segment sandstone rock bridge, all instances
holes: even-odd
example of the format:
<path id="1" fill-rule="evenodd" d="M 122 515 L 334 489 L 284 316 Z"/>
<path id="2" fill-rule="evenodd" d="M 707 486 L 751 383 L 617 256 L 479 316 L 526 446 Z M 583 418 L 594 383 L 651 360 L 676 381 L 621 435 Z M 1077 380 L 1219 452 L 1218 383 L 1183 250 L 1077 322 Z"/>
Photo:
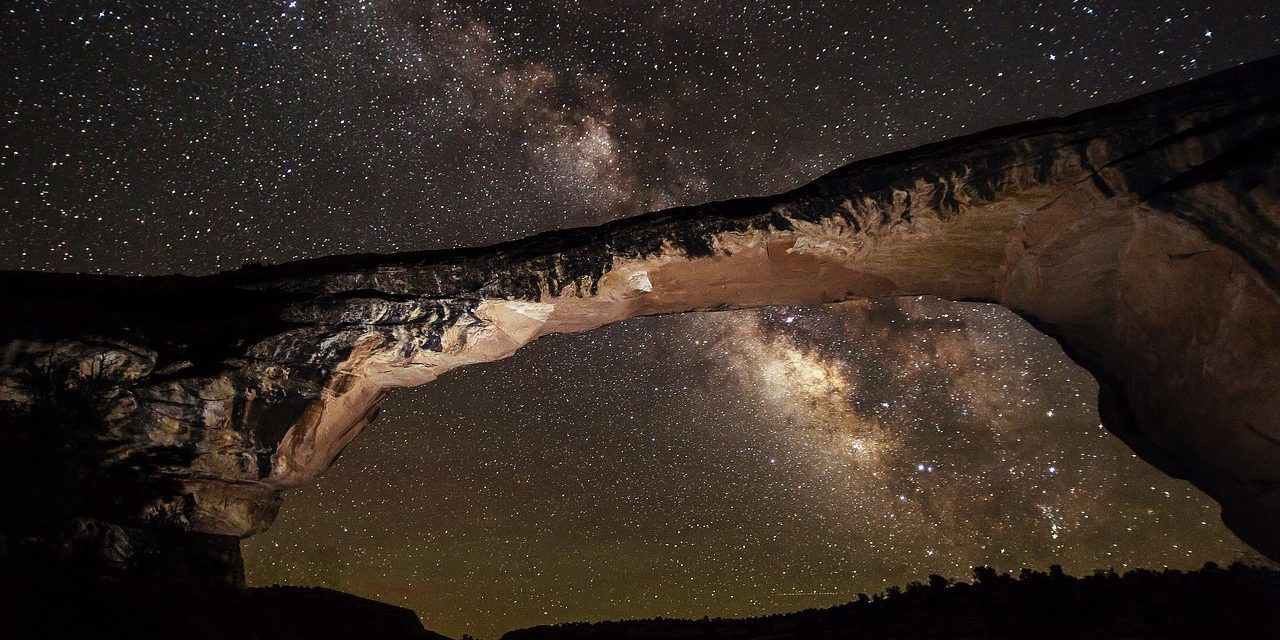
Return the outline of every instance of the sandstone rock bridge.
<path id="1" fill-rule="evenodd" d="M 323 258 L 199 277 L 119 277 L 17 272 L 0 273 L 0 398 L 6 515 L 2 556 L 12 565 L 24 558 L 73 559 L 96 574 L 183 573 L 239 582 L 238 539 L 269 527 L 284 491 L 314 481 L 371 421 L 389 389 L 425 384 L 456 367 L 501 359 L 543 334 L 584 331 L 634 316 L 922 294 L 1004 305 L 1059 341 L 1068 355 L 1098 378 L 1102 421 L 1135 451 L 1168 474 L 1187 479 L 1221 503 L 1226 524 L 1262 553 L 1280 559 L 1280 89 L 1280 58 L 1273 57 L 1180 86 L 1077 114 L 1010 126 L 850 164 L 788 193 L 655 212 L 590 228 L 563 230 L 479 249 Z"/>

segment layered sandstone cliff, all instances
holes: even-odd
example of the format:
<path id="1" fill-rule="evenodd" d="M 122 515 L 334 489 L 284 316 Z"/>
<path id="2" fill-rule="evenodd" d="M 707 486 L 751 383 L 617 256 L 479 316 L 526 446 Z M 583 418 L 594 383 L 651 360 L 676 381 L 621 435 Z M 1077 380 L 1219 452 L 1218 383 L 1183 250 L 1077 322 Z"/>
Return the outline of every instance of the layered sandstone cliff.
<path id="1" fill-rule="evenodd" d="M 480 249 L 324 258 L 200 277 L 133 278 L 14 272 L 0 274 L 0 402 L 6 487 L 25 482 L 4 507 L 19 516 L 4 525 L 1 549 L 43 549 L 58 557 L 96 558 L 101 570 L 129 573 L 166 554 L 196 554 L 227 565 L 219 580 L 238 582 L 233 539 L 258 533 L 271 524 L 283 490 L 312 482 L 371 421 L 388 389 L 423 384 L 456 367 L 503 358 L 543 334 L 586 330 L 640 315 L 922 294 L 1005 305 L 1060 341 L 1067 354 L 1098 377 L 1103 422 L 1141 455 L 1168 473 L 1189 479 L 1220 502 L 1227 525 L 1264 553 L 1280 559 L 1280 82 L 1280 58 L 1272 58 L 1161 92 L 1073 115 L 1007 127 L 851 164 L 788 193 L 657 212 L 590 228 L 565 230 Z M 63 505 L 56 523 L 48 518 L 50 499 Z"/>

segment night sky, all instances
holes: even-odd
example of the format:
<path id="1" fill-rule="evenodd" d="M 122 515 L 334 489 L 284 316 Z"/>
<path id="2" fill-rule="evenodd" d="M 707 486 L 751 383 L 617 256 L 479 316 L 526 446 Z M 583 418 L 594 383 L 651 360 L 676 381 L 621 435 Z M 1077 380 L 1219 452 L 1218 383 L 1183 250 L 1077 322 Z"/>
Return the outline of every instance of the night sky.
<path id="1" fill-rule="evenodd" d="M 999 125 L 1103 104 L 1280 52 L 1280 11 L 1270 2 L 883 2 L 475 3 L 274 1 L 270 2 L 9 2 L 3 15 L 3 147 L 0 151 L 0 268 L 144 274 L 207 273 L 243 265 L 349 252 L 389 252 L 490 243 L 552 228 L 591 224 L 651 209 L 781 191 L 855 160 Z M 782 309 L 634 320 L 583 335 L 546 337 L 506 361 L 455 372 L 426 387 L 395 392 L 378 421 L 315 487 L 293 492 L 275 528 L 244 543 L 251 582 L 327 585 L 414 608 L 433 630 L 493 637 L 508 628 L 577 619 L 754 614 L 833 604 L 935 572 L 959 578 L 977 562 L 1008 568 L 1188 567 L 1254 556 L 1218 522 L 1216 505 L 1185 483 L 1161 476 L 1097 424 L 1094 383 L 1048 339 L 999 308 L 906 299 L 826 308 Z"/>

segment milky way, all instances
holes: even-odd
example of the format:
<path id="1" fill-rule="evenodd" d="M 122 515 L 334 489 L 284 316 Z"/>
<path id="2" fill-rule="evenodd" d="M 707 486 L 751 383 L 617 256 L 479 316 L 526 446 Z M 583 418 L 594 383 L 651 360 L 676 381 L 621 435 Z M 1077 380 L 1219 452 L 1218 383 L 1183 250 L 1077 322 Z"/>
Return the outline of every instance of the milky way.
<path id="1" fill-rule="evenodd" d="M 1267 2 L 688 2 L 646 5 L 591 3 L 284 2 L 9 3 L 2 28 L 5 133 L 0 154 L 0 268 L 125 273 L 197 273 L 327 254 L 466 246 L 673 206 L 784 190 L 850 161 L 995 126 L 1106 103 L 1279 52 L 1280 14 Z M 1000 308 L 911 300 L 633 320 L 583 335 L 544 337 L 509 360 L 456 372 L 423 388 L 394 393 L 379 420 L 316 486 L 292 492 L 274 529 L 244 543 L 251 581 L 329 585 L 414 608 L 432 629 L 491 637 L 516 626 L 577 619 L 751 614 L 832 604 L 934 572 L 960 577 L 974 564 L 1047 567 L 1188 566 L 1252 556 L 1218 521 L 1216 505 L 1187 485 L 1155 472 L 1097 424 L 1094 383 L 1049 340 Z"/>

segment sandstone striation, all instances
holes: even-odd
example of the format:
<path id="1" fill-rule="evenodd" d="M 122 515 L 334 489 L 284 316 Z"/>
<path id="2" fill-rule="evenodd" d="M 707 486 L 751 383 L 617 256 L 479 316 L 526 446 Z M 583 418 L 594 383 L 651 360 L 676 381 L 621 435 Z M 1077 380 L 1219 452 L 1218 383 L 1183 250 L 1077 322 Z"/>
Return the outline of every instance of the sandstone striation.
<path id="1" fill-rule="evenodd" d="M 197 277 L 119 277 L 20 272 L 0 273 L 0 412 L 8 521 L 0 531 L 0 558 L 75 558 L 98 574 L 173 573 L 172 564 L 146 558 L 200 557 L 223 569 L 195 571 L 227 584 L 241 581 L 234 541 L 269 527 L 285 490 L 312 482 L 373 419 L 388 389 L 425 384 L 454 368 L 504 358 L 543 334 L 584 331 L 633 316 L 908 295 L 1002 304 L 1032 322 L 1098 379 L 1103 422 L 1143 457 L 1171 475 L 1188 479 L 1221 503 L 1226 524 L 1263 553 L 1280 559 L 1280 85 L 1280 58 L 1273 57 L 1167 90 L 1069 116 L 1010 126 L 850 164 L 788 193 L 655 212 L 590 228 L 564 230 L 479 249 L 332 257 Z"/>

